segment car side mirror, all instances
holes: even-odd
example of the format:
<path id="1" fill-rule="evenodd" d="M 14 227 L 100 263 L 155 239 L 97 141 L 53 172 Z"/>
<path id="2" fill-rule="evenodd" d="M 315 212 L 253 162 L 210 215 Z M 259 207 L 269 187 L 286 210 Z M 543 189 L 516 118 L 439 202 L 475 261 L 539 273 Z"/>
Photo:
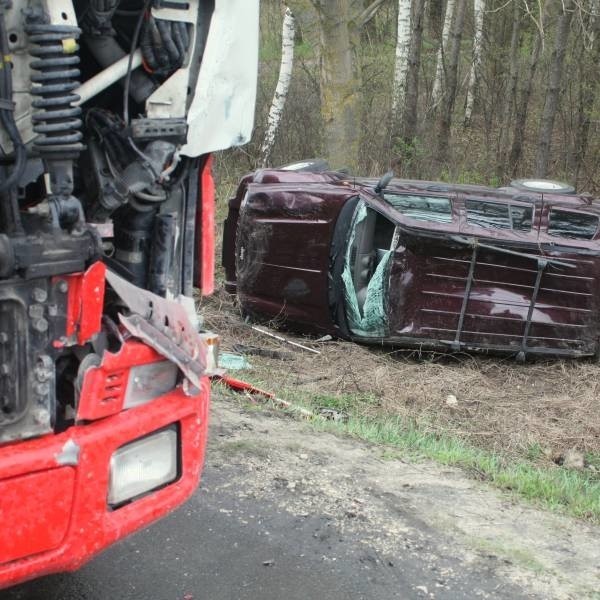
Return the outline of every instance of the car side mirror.
<path id="1" fill-rule="evenodd" d="M 387 187 L 394 176 L 394 171 L 389 171 L 383 175 L 378 182 L 375 188 L 375 193 L 381 194 L 383 190 Z"/>

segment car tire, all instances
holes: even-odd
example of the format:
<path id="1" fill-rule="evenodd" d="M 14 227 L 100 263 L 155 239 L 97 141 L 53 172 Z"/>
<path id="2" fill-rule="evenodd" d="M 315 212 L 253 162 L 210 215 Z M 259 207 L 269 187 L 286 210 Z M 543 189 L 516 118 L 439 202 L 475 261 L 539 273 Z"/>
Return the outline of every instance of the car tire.
<path id="1" fill-rule="evenodd" d="M 280 169 L 289 171 L 308 172 L 314 172 L 316 173 L 330 170 L 330 167 L 326 160 L 319 158 L 312 158 L 299 161 L 282 166 Z"/>
<path id="2" fill-rule="evenodd" d="M 563 182 L 553 180 L 537 179 L 518 179 L 511 181 L 511 187 L 524 191 L 540 193 L 561 194 L 574 194 L 576 189 L 572 186 Z"/>

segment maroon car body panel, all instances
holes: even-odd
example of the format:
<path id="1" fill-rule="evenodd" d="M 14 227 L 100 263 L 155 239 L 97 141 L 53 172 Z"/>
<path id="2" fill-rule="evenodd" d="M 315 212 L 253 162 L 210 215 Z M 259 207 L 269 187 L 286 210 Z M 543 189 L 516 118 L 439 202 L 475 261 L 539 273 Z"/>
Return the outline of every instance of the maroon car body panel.
<path id="1" fill-rule="evenodd" d="M 302 173 L 282 171 L 259 171 L 245 178 L 230 206 L 229 227 L 223 254 L 229 283 L 237 280 L 238 299 L 244 311 L 306 332 L 323 331 L 364 342 L 453 350 L 481 350 L 538 355 L 579 356 L 598 353 L 600 237 L 598 204 L 586 197 L 524 192 L 511 188 L 491 188 L 393 179 L 384 194 L 449 200 L 450 211 L 442 220 L 424 221 L 421 216 L 402 211 L 374 192 L 375 179 L 350 179 L 339 173 Z M 343 283 L 334 262 L 340 259 L 338 216 L 346 203 L 357 196 L 369 207 L 395 224 L 395 244 L 386 275 L 386 335 L 376 337 L 354 336 L 332 299 Z M 488 221 L 507 210 L 511 224 L 489 225 Z M 350 222 L 344 221 L 342 233 L 350 237 Z M 237 228 L 231 222 L 239 210 Z M 238 229 L 235 238 L 230 229 Z"/>
<path id="2" fill-rule="evenodd" d="M 237 230 L 236 274 L 238 297 L 245 311 L 283 322 L 290 322 L 327 331 L 334 327 L 329 310 L 329 257 L 332 234 L 339 211 L 346 201 L 357 192 L 317 184 L 305 189 L 298 189 L 297 184 L 249 184 L 241 206 Z"/>
<path id="3" fill-rule="evenodd" d="M 598 285 L 594 272 L 598 269 L 597 261 L 578 262 L 577 274 L 571 274 L 571 270 L 550 264 L 542 274 L 538 295 L 532 311 L 527 339 L 523 339 L 538 270 L 535 261 L 488 250 L 480 250 L 474 268 L 471 287 L 462 323 L 459 323 L 467 285 L 473 250 L 441 244 L 420 245 L 417 251 L 405 246 L 396 251 L 390 276 L 389 301 L 389 340 L 400 342 L 405 338 L 419 339 L 423 345 L 444 346 L 451 349 L 493 349 L 536 354 L 594 354 L 597 345 Z M 568 257 L 561 254 L 560 258 L 564 260 Z"/>

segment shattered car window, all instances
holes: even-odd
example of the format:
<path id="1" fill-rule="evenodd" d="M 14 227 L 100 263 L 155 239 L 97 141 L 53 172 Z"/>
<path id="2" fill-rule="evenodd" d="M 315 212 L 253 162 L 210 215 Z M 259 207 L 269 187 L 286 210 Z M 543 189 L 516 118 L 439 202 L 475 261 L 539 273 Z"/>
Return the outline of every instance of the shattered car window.
<path id="1" fill-rule="evenodd" d="M 469 224 L 491 229 L 511 229 L 521 231 L 531 231 L 533 210 L 532 207 L 518 206 L 473 200 L 466 200 L 465 204 L 467 215 L 467 221 Z"/>
<path id="2" fill-rule="evenodd" d="M 582 213 L 551 209 L 549 217 L 548 232 L 549 235 L 573 239 L 581 239 L 588 240 L 593 239 L 598 228 L 598 217 L 593 215 Z"/>
<path id="3" fill-rule="evenodd" d="M 410 195 L 385 194 L 384 198 L 392 207 L 405 216 L 418 220 L 425 221 L 431 221 L 441 223 L 452 223 L 452 211 L 450 199 L 442 197 L 434 197 Z"/>
<path id="4" fill-rule="evenodd" d="M 531 231 L 533 211 L 532 207 L 519 206 L 511 205 L 510 208 L 511 221 L 513 230 L 528 232 Z"/>

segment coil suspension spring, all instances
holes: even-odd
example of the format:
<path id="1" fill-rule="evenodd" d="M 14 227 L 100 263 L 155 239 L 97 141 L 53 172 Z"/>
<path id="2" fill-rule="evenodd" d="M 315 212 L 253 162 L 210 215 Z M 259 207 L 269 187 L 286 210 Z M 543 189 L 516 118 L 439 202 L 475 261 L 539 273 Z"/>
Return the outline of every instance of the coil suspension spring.
<path id="1" fill-rule="evenodd" d="M 80 61 L 77 51 L 79 47 L 76 41 L 82 31 L 76 26 L 45 23 L 40 21 L 39 17 L 31 16 L 27 19 L 25 30 L 32 45 L 30 53 L 34 58 L 30 66 L 34 72 L 31 76 L 32 85 L 31 94 L 38 98 L 32 102 L 32 107 L 38 111 L 32 115 L 33 131 L 37 134 L 33 146 L 43 159 L 75 159 L 84 148 L 81 142 L 83 136 L 82 131 L 81 108 L 72 104 L 80 99 L 74 91 L 79 85 L 78 80 L 80 73 L 78 66 Z"/>

